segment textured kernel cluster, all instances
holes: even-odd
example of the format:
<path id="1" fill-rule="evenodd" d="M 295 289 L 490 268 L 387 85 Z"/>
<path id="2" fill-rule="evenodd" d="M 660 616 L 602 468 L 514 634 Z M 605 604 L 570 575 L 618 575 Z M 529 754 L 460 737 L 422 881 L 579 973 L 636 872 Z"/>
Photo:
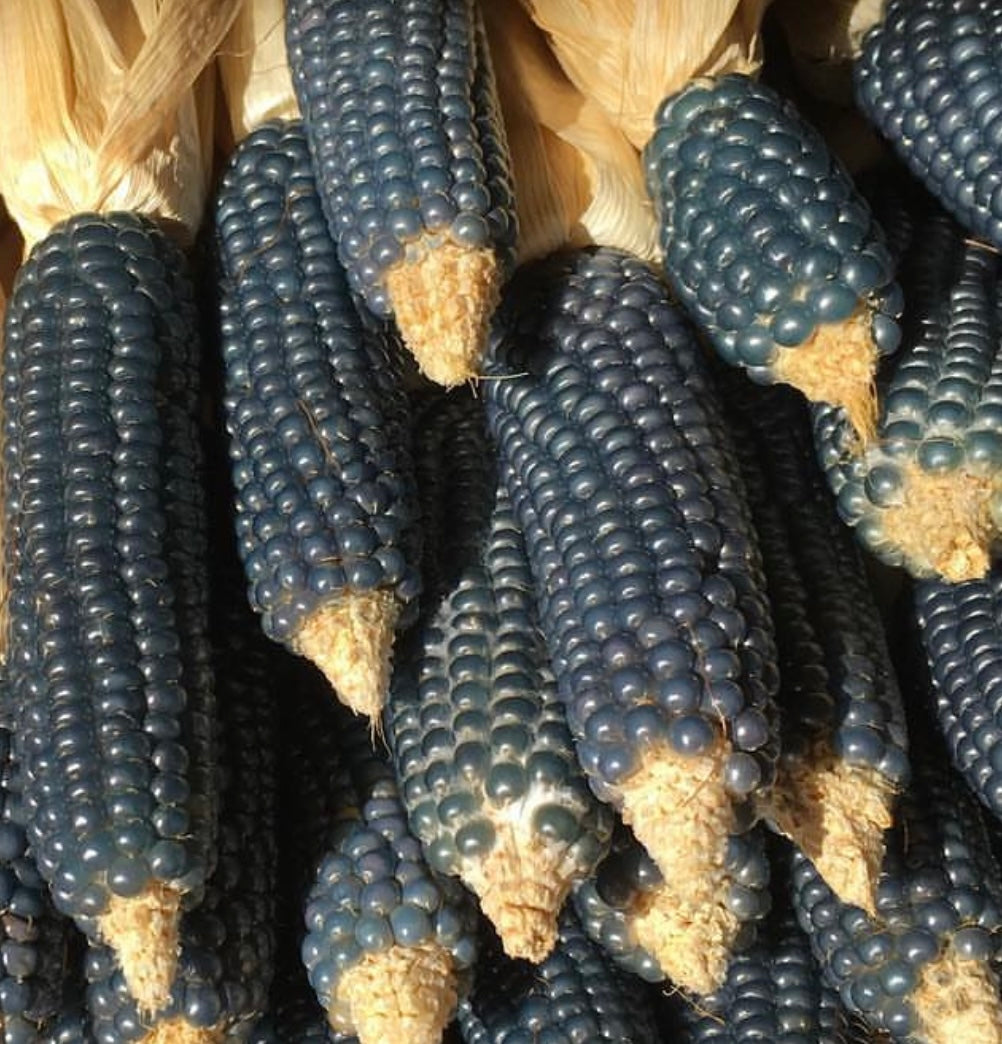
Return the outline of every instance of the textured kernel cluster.
<path id="1" fill-rule="evenodd" d="M 145 1039 L 154 1025 L 178 1018 L 191 1027 L 243 1036 L 251 1020 L 266 1010 L 275 959 L 275 898 L 277 856 L 274 827 L 276 789 L 274 743 L 276 687 L 272 679 L 271 649 L 246 603 L 236 603 L 240 586 L 235 582 L 226 590 L 230 600 L 216 607 L 213 617 L 219 724 L 220 826 L 216 863 L 200 905 L 185 914 L 181 922 L 179 962 L 169 1002 L 157 1013 L 144 1013 L 137 1007 L 110 951 L 93 945 L 87 956 L 88 1003 L 94 1033 L 100 1044 L 124 1044 Z"/>
<path id="2" fill-rule="evenodd" d="M 191 285 L 182 253 L 149 222 L 127 214 L 82 215 L 56 226 L 21 267 L 6 313 L 4 365 L 4 430 L 6 551 L 11 629 L 10 677 L 29 840 L 58 907 L 91 933 L 111 896 L 132 897 L 155 881 L 170 882 L 185 892 L 203 886 L 214 841 L 215 804 L 203 511 L 196 430 L 197 324 Z"/>
<path id="3" fill-rule="evenodd" d="M 812 745 L 823 742 L 844 763 L 876 769 L 895 788 L 906 784 L 909 774 L 904 709 L 878 610 L 870 590 L 864 563 L 850 532 L 839 521 L 835 505 L 816 462 L 807 411 L 799 396 L 785 388 L 752 389 L 743 378 L 726 381 L 738 452 L 767 577 L 779 657 L 783 756 L 812 756 Z"/>
<path id="4" fill-rule="evenodd" d="M 984 579 L 954 585 L 936 581 L 923 581 L 914 586 L 915 614 L 930 670 L 937 718 L 955 767 L 962 773 L 973 791 L 996 816 L 1002 817 L 1002 572 L 997 567 Z"/>
<path id="5" fill-rule="evenodd" d="M 1002 294 L 998 254 L 965 238 L 965 232 L 934 204 L 911 216 L 915 226 L 898 275 L 908 300 L 903 319 L 904 341 L 899 360 L 882 395 L 877 444 L 860 456 L 841 411 L 822 406 L 815 408 L 815 439 L 821 464 L 838 499 L 839 512 L 866 547 L 892 565 L 906 565 L 915 575 L 929 575 L 930 570 L 905 559 L 900 549 L 888 539 L 883 527 L 885 512 L 904 503 L 910 472 L 934 476 L 968 475 L 990 479 L 1002 468 Z M 1002 498 L 996 491 L 987 505 L 994 526 L 1002 519 Z"/>
<path id="6" fill-rule="evenodd" d="M 900 337 L 895 318 L 901 307 L 901 294 L 893 282 L 892 260 L 866 203 L 818 133 L 801 118 L 794 107 L 768 87 L 738 74 L 696 81 L 664 100 L 655 117 L 655 132 L 644 151 L 648 188 L 659 216 L 665 270 L 674 290 L 728 364 L 744 367 L 758 383 L 772 383 L 777 349 L 801 346 L 823 325 L 845 321 L 864 305 L 871 310 L 872 338 L 880 354 L 893 352 Z"/>
<path id="7" fill-rule="evenodd" d="M 513 262 L 515 230 L 513 193 L 488 52 L 473 0 L 290 0 L 287 6 L 287 45 L 296 93 L 304 117 L 331 232 L 352 287 L 375 314 L 388 318 L 391 309 L 383 279 L 387 269 L 407 259 L 409 246 L 425 236 L 471 249 L 493 248 L 507 265 Z"/>
<path id="8" fill-rule="evenodd" d="M 503 957 L 498 946 L 484 954 L 470 998 L 460 1004 L 459 1023 L 464 1044 L 533 1044 L 552 1041 L 647 1044 L 656 1044 L 660 1038 L 649 996 L 639 981 L 618 971 L 588 938 L 570 906 L 561 914 L 558 942 L 550 956 L 535 967 Z"/>
<path id="9" fill-rule="evenodd" d="M 772 703 L 776 685 L 775 656 L 757 550 L 713 404 L 703 392 L 710 382 L 695 339 L 651 268 L 614 250 L 597 250 L 556 258 L 517 277 L 505 302 L 484 392 L 501 467 L 528 548 L 553 666 L 582 764 L 598 797 L 617 804 L 619 785 L 636 769 L 641 749 L 660 742 L 685 755 L 709 749 L 724 724 L 731 747 L 723 781 L 739 799 L 771 781 L 776 751 Z"/>
<path id="10" fill-rule="evenodd" d="M 840 903 L 805 856 L 794 851 L 792 881 L 794 909 L 828 981 L 839 990 L 844 1007 L 862 1016 L 870 1026 L 902 1039 L 919 1029 L 912 996 L 927 965 L 951 949 L 966 960 L 996 964 L 1002 955 L 998 937 L 1002 924 L 1002 882 L 979 807 L 969 795 L 962 781 L 949 770 L 938 741 L 915 748 L 913 781 L 899 803 L 894 827 L 888 834 L 886 853 L 878 888 L 876 920 L 857 907 Z"/>
<path id="11" fill-rule="evenodd" d="M 418 442 L 419 475 L 438 469 L 438 480 L 421 487 L 428 511 L 443 510 L 450 524 L 434 535 L 426 534 L 426 556 L 438 560 L 434 573 L 446 580 L 441 599 L 429 604 L 429 614 L 413 635 L 415 650 L 407 670 L 398 670 L 391 699 L 389 728 L 403 801 L 433 869 L 455 875 L 465 860 L 484 856 L 496 845 L 495 825 L 508 817 L 506 811 L 528 801 L 522 816 L 530 816 L 533 835 L 566 847 L 583 877 L 591 871 L 602 854 L 611 829 L 611 813 L 595 799 L 579 766 L 538 621 L 526 550 L 507 493 L 497 483 L 493 448 L 487 441 L 482 403 L 465 391 L 454 394 L 436 410 L 445 444 L 455 449 L 441 456 L 439 432 L 433 429 L 432 455 Z"/>
<path id="12" fill-rule="evenodd" d="M 70 935 L 69 922 L 54 909 L 45 884 L 38 872 L 28 846 L 23 820 L 18 767 L 13 755 L 10 732 L 0 727 L 0 1015 L 4 1044 L 34 1044 L 40 1031 L 62 1008 Z"/>
<path id="13" fill-rule="evenodd" d="M 1002 249 L 1002 122 L 997 118 L 1002 97 L 1000 50 L 1002 43 L 1002 9 L 983 0 L 889 0 L 878 23 L 864 38 L 853 70 L 856 99 L 860 107 L 912 171 L 940 201 L 969 231 Z"/>
<path id="14" fill-rule="evenodd" d="M 734 956 L 729 964 L 726 981 L 718 991 L 702 999 L 699 1008 L 687 1006 L 683 1010 L 690 1034 L 686 1044 L 749 1044 L 766 1040 L 775 1044 L 841 1044 L 845 1041 L 846 1019 L 835 989 L 825 983 L 811 952 L 810 943 L 800 928 L 792 911 L 785 904 L 776 910 L 752 947 Z"/>
<path id="15" fill-rule="evenodd" d="M 270 638 L 289 643 L 312 611 L 349 591 L 393 590 L 402 606 L 414 599 L 420 586 L 415 556 L 416 497 L 409 453 L 409 417 L 401 384 L 399 351 L 380 331 L 363 329 L 322 214 L 302 123 L 274 121 L 253 132 L 239 145 L 221 182 L 215 212 L 217 244 L 223 278 L 220 320 L 226 379 L 225 405 L 237 502 L 237 534 L 252 601 Z"/>
<path id="16" fill-rule="evenodd" d="M 637 943 L 634 920 L 647 904 L 647 896 L 663 882 L 662 875 L 653 861 L 627 828 L 619 823 L 609 854 L 600 865 L 595 875 L 575 888 L 572 900 L 585 932 L 622 969 L 650 982 L 664 981 L 665 975 L 655 956 Z M 756 926 L 771 908 L 770 869 L 761 829 L 755 829 L 745 834 L 729 838 L 725 854 L 725 868 L 729 881 L 726 905 L 745 926 L 732 948 L 740 953 L 753 941 Z"/>

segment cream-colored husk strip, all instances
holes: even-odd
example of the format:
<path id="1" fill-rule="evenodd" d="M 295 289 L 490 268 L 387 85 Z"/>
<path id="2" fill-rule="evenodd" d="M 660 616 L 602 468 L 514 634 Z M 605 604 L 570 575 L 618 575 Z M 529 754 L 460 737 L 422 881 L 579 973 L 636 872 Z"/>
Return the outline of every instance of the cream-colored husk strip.
<path id="1" fill-rule="evenodd" d="M 761 65 L 759 26 L 768 0 L 521 0 L 535 22 L 547 33 L 558 60 L 578 89 L 601 105 L 636 148 L 642 149 L 652 135 L 654 114 L 662 100 L 697 77 L 736 72 L 755 74 Z"/>
<path id="2" fill-rule="evenodd" d="M 906 568 L 916 576 L 938 575 L 953 584 L 983 578 L 991 566 L 991 549 L 999 534 L 992 520 L 989 504 L 1002 488 L 1002 475 L 975 476 L 962 469 L 939 473 L 926 472 L 912 463 L 902 467 L 901 502 L 882 510 L 874 508 L 879 514 L 881 535 L 887 544 L 903 553 Z"/>
<path id="3" fill-rule="evenodd" d="M 790 838 L 813 863 L 824 880 L 842 901 L 861 907 L 872 915 L 876 914 L 876 892 L 884 851 L 884 831 L 892 825 L 895 791 L 884 777 L 871 767 L 849 765 L 837 758 L 827 744 L 819 743 L 812 746 L 804 756 L 781 758 L 776 781 L 762 810 L 778 831 Z"/>
<path id="4" fill-rule="evenodd" d="M 872 319 L 869 308 L 864 306 L 842 323 L 820 325 L 807 341 L 795 347 L 778 349 L 772 368 L 777 380 L 797 387 L 810 401 L 827 403 L 843 407 L 862 448 L 871 442 L 875 435 L 878 405 L 875 379 L 878 362 L 878 352 L 871 333 Z"/>
<path id="5" fill-rule="evenodd" d="M 473 249 L 429 235 L 409 245 L 404 259 L 389 269 L 385 275 L 387 294 L 402 339 L 424 374 L 435 383 L 450 387 L 469 381 L 479 376 L 488 336 L 488 324 L 499 301 L 503 276 L 496 254 L 488 248 Z"/>
<path id="6" fill-rule="evenodd" d="M 439 1044 L 442 1034 L 454 1015 L 458 1001 L 457 985 L 451 955 L 437 943 L 432 942 L 413 947 L 393 946 L 387 951 L 365 955 L 360 962 L 342 975 L 327 1019 L 336 1032 L 357 1034 L 360 1044 L 388 1044 L 392 1042 L 411 1044 Z"/>
<path id="7" fill-rule="evenodd" d="M 546 44 L 545 38 L 515 0 L 500 0 L 484 5 L 484 20 L 496 67 L 507 71 L 498 84 L 512 159 L 519 221 L 519 261 L 541 257 L 561 246 L 581 246 L 591 243 L 622 249 L 652 261 L 658 257 L 657 225 L 644 182 L 639 153 L 596 102 L 586 97 L 570 82 Z"/>
<path id="8" fill-rule="evenodd" d="M 243 0 L 34 0 L 0 3 L 0 66 L 4 71 L 4 119 L 0 123 L 0 193 L 24 236 L 26 250 L 63 219 L 84 211 L 130 210 L 161 219 L 182 238 L 192 238 L 200 225 L 209 184 L 214 80 L 206 69 Z"/>
<path id="9" fill-rule="evenodd" d="M 679 754 L 666 744 L 651 746 L 644 752 L 637 770 L 620 785 L 623 818 L 658 866 L 664 879 L 658 909 L 650 913 L 645 936 L 653 944 L 654 934 L 661 938 L 657 952 L 677 955 L 674 981 L 681 987 L 701 994 L 710 992 L 720 984 L 726 971 L 726 956 L 741 925 L 725 904 L 731 882 L 725 864 L 728 839 L 738 829 L 733 803 L 723 784 L 723 767 L 729 748 L 722 738 L 708 752 L 689 756 Z"/>
<path id="10" fill-rule="evenodd" d="M 167 1003 L 176 970 L 178 957 L 181 894 L 175 889 L 156 882 L 136 896 L 127 898 L 112 896 L 105 912 L 98 920 L 98 931 L 102 939 L 115 953 L 130 993 L 142 1012 L 154 1013 Z"/>
<path id="11" fill-rule="evenodd" d="M 399 612 L 399 605 L 393 592 L 378 589 L 371 591 L 346 591 L 334 600 L 323 605 L 308 616 L 293 640 L 294 649 L 314 663 L 328 679 L 339 700 L 356 713 L 367 715 L 377 729 L 388 692 L 395 630 Z"/>
<path id="12" fill-rule="evenodd" d="M 548 956 L 557 940 L 559 913 L 574 882 L 586 874 L 575 857 L 573 846 L 541 836 L 532 826 L 534 810 L 542 803 L 561 804 L 561 793 L 549 787 L 540 791 L 530 790 L 524 798 L 501 809 L 488 809 L 495 832 L 495 845 L 484 857 L 463 859 L 459 864 L 459 877 L 478 896 L 482 911 L 493 924 L 508 955 L 538 963 Z"/>
<path id="13" fill-rule="evenodd" d="M 300 114 L 292 83 L 285 45 L 285 0 L 255 0 L 243 3 L 229 32 L 221 45 L 217 61 L 231 125 L 231 140 L 238 142 L 263 123 L 275 118 L 294 119 Z"/>
<path id="14" fill-rule="evenodd" d="M 914 1039 L 929 1044 L 1002 1044 L 1002 1006 L 999 999 L 999 979 L 986 962 L 960 958 L 950 946 L 945 953 L 923 967 L 917 985 L 910 999 L 919 1023 Z"/>
<path id="15" fill-rule="evenodd" d="M 140 1044 L 221 1044 L 225 1037 L 225 1032 L 219 1028 L 195 1027 L 180 1017 L 172 1017 L 156 1024 L 146 1035 L 141 1038 Z"/>

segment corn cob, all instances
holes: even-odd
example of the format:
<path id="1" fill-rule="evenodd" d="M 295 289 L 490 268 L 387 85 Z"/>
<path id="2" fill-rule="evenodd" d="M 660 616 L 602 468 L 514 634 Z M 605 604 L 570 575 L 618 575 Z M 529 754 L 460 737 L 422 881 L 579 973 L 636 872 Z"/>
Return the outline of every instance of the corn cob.
<path id="1" fill-rule="evenodd" d="M 616 968 L 586 936 L 571 906 L 561 913 L 557 946 L 546 960 L 534 967 L 505 958 L 497 945 L 485 944 L 477 968 L 476 983 L 469 999 L 460 1005 L 459 1024 L 464 1044 L 527 1044 L 531 1041 L 577 1040 L 598 1043 L 628 1041 L 632 1044 L 655 1044 L 661 1039 L 650 998 L 640 981 Z"/>
<path id="2" fill-rule="evenodd" d="M 877 442 L 860 454 L 839 411 L 822 407 L 815 411 L 815 443 L 844 520 L 855 529 L 864 545 L 888 563 L 903 566 L 917 578 L 941 577 L 953 583 L 983 577 L 989 568 L 990 554 L 1002 526 L 1002 353 L 998 348 L 1002 319 L 1002 298 L 999 261 L 994 252 L 964 239 L 962 230 L 942 212 L 928 213 L 913 235 L 913 245 L 902 261 L 901 278 L 908 298 L 905 345 L 883 395 Z"/>
<path id="3" fill-rule="evenodd" d="M 338 714 L 332 721 L 351 792 L 338 802 L 336 817 L 323 831 L 323 854 L 307 898 L 302 956 L 312 985 L 335 1032 L 357 1034 L 361 1044 L 378 1044 L 398 1036 L 416 1044 L 436 1044 L 452 1016 L 476 955 L 475 910 L 458 883 L 434 876 L 425 863 L 419 843 L 409 832 L 390 764 L 372 748 L 366 720 Z"/>
<path id="4" fill-rule="evenodd" d="M 323 218 L 301 123 L 272 121 L 250 135 L 238 148 L 224 176 L 216 204 L 217 243 L 225 281 L 220 306 L 226 377 L 226 410 L 237 499 L 237 531 L 252 603 L 261 614 L 265 634 L 316 661 L 347 705 L 376 719 L 387 692 L 393 632 L 418 590 L 415 493 L 409 450 L 407 407 L 394 348 L 381 334 L 363 330 Z"/>
<path id="5" fill-rule="evenodd" d="M 788 903 L 777 904 L 754 946 L 732 958 L 725 983 L 720 990 L 703 999 L 699 1007 L 687 1006 L 683 1012 L 688 1031 L 683 1037 L 687 1044 L 748 1044 L 766 1040 L 774 1044 L 845 1044 L 847 1019 L 835 989 L 825 982 L 811 952 L 810 942 L 800 928 Z"/>
<path id="6" fill-rule="evenodd" d="M 8 729 L 0 728 L 0 1036 L 5 1044 L 31 1044 L 48 1028 L 62 1009 L 72 940 L 72 924 L 54 909 L 46 886 L 39 874 L 27 844 L 20 791 L 21 783 Z M 2 697 L 5 704 L 10 696 L 4 691 Z"/>
<path id="7" fill-rule="evenodd" d="M 285 29 L 290 63 L 331 230 L 351 284 L 375 315 L 393 318 L 421 368 L 433 381 L 452 386 L 478 374 L 489 319 L 498 301 L 501 283 L 514 258 L 515 220 L 506 141 L 497 106 L 490 57 L 474 0 L 418 0 L 402 5 L 379 0 L 289 0 Z"/>
<path id="8" fill-rule="evenodd" d="M 728 837 L 743 832 L 741 804 L 771 782 L 775 753 L 772 706 L 776 678 L 774 652 L 757 549 L 697 344 L 652 269 L 613 251 L 574 254 L 528 270 L 513 285 L 502 312 L 485 392 L 491 431 L 501 454 L 503 476 L 525 537 L 550 654 L 580 759 L 596 796 L 615 805 L 653 857 L 675 897 L 678 966 L 664 969 L 679 984 L 704 993 L 717 985 L 741 919 L 725 907 L 730 878 L 724 864 Z"/>
<path id="9" fill-rule="evenodd" d="M 1002 127 L 998 118 L 1002 96 L 997 82 L 1002 71 L 997 45 L 1002 29 L 1002 9 L 984 0 L 890 0 L 883 6 L 881 19 L 864 37 L 853 68 L 856 99 L 860 107 L 911 170 L 969 232 L 1002 250 L 1002 161 L 999 157 Z"/>
<path id="10" fill-rule="evenodd" d="M 276 849 L 274 834 L 275 779 L 273 741 L 277 687 L 272 680 L 270 647 L 242 597 L 235 567 L 220 571 L 213 621 L 215 629 L 217 700 L 219 714 L 220 828 L 217 864 L 198 907 L 184 914 L 180 928 L 180 959 L 168 1002 L 155 1012 L 143 1012 L 130 996 L 126 982 L 106 949 L 93 946 L 87 960 L 88 1000 L 95 1035 L 105 1044 L 141 1041 L 145 1044 L 211 1044 L 246 1034 L 247 1027 L 265 1011 L 274 966 Z"/>
<path id="11" fill-rule="evenodd" d="M 63 222 L 36 246 L 21 269 L 6 314 L 4 366 L 5 531 L 11 628 L 10 675 L 29 840 L 58 908 L 115 950 L 134 997 L 153 1009 L 167 996 L 175 963 L 181 898 L 198 898 L 208 873 L 215 839 L 213 701 L 206 634 L 205 543 L 199 482 L 200 455 L 194 423 L 197 333 L 191 287 L 182 255 L 150 221 L 129 214 L 81 215 Z"/>
<path id="12" fill-rule="evenodd" d="M 859 908 L 839 902 L 803 853 L 793 850 L 793 907 L 829 982 L 838 989 L 844 1005 L 872 1026 L 910 1044 L 939 1044 L 959 1040 L 991 1044 L 1002 1040 L 1002 1006 L 999 1001 L 999 933 L 1002 928 L 1002 883 L 979 807 L 949 768 L 937 738 L 922 735 L 910 721 L 913 752 L 913 780 L 900 801 L 895 824 L 889 835 L 878 889 L 875 918 Z"/>
<path id="13" fill-rule="evenodd" d="M 956 585 L 931 580 L 917 583 L 914 588 L 915 614 L 932 679 L 935 714 L 955 768 L 963 775 L 971 789 L 994 814 L 1002 819 L 1002 759 L 999 670 L 1002 663 L 1002 572 L 996 567 L 985 579 Z"/>
<path id="14" fill-rule="evenodd" d="M 775 625 L 780 669 L 781 751 L 776 783 L 765 802 L 768 817 L 780 831 L 794 840 L 839 897 L 873 913 L 876 884 L 883 855 L 884 831 L 891 825 L 896 792 L 907 783 L 909 769 L 901 695 L 863 563 L 849 532 L 840 524 L 835 506 L 816 461 L 806 409 L 788 388 L 752 389 L 745 380 L 727 381 L 737 448 L 763 557 Z"/>
<path id="15" fill-rule="evenodd" d="M 573 896 L 574 907 L 588 936 L 622 969 L 650 982 L 660 982 L 668 976 L 664 968 L 672 968 L 678 957 L 671 951 L 674 941 L 664 927 L 671 924 L 674 896 L 654 862 L 629 830 L 619 822 L 611 850 L 593 877 L 576 886 Z M 761 828 L 728 839 L 724 865 L 730 878 L 726 903 L 742 922 L 742 930 L 732 942 L 732 952 L 742 952 L 753 942 L 758 921 L 768 912 L 771 901 L 769 892 L 770 870 Z"/>
<path id="16" fill-rule="evenodd" d="M 428 557 L 438 560 L 427 613 L 412 636 L 413 646 L 395 674 L 387 731 L 411 825 L 434 871 L 458 876 L 479 897 L 482 910 L 496 926 L 507 954 L 539 962 L 550 952 L 557 938 L 557 917 L 574 880 L 589 876 L 605 850 L 613 822 L 610 812 L 592 795 L 577 760 L 537 622 L 528 559 L 506 492 L 498 486 L 481 403 L 466 393 L 453 393 L 436 409 L 426 450 L 423 432 L 416 447 L 420 475 L 438 471 L 438 479 L 425 486 L 429 516 L 437 507 L 447 513 L 450 528 L 431 525 L 426 535 Z"/>
<path id="17" fill-rule="evenodd" d="M 659 218 L 665 271 L 675 292 L 727 363 L 742 367 L 756 383 L 790 383 L 811 399 L 843 408 L 855 435 L 864 443 L 872 439 L 877 410 L 873 387 L 879 356 L 894 351 L 901 337 L 896 321 L 902 304 L 886 245 L 866 203 L 818 133 L 773 90 L 737 73 L 713 79 L 699 79 L 664 100 L 655 117 L 655 131 L 644 151 L 648 187 Z"/>

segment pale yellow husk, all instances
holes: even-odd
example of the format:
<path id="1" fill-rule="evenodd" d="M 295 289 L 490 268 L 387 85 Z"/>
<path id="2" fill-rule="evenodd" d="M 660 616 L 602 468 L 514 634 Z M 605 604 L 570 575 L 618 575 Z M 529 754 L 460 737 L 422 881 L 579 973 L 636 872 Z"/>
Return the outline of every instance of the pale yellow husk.
<path id="1" fill-rule="evenodd" d="M 243 0 L 35 0 L 0 3 L 0 66 L 4 71 L 4 118 L 0 123 L 0 191 L 29 248 L 58 222 L 78 212 L 125 209 L 160 218 L 183 239 L 192 237 L 200 224 L 209 185 L 215 84 L 209 65 Z"/>
<path id="2" fill-rule="evenodd" d="M 661 101 L 694 78 L 736 72 L 754 75 L 761 66 L 760 24 L 768 0 L 520 0 L 538 26 L 547 33 L 558 60 L 579 90 L 600 104 L 637 148 L 642 148 L 651 136 L 654 116 Z"/>
<path id="3" fill-rule="evenodd" d="M 579 246 L 593 243 L 619 248 L 654 261 L 657 255 L 657 225 L 645 187 L 639 153 L 600 106 L 571 83 L 550 50 L 541 31 L 533 25 L 516 0 L 497 0 L 483 6 L 484 19 L 495 67 L 505 73 L 498 77 L 499 96 L 511 152 L 519 223 L 519 261 L 536 259 L 564 245 Z"/>
<path id="4" fill-rule="evenodd" d="M 931 1044 L 1002 1044 L 1002 1006 L 999 1001 L 999 978 L 987 962 L 961 958 L 950 946 L 945 952 L 922 968 L 918 984 L 910 999 L 919 1023 L 915 1039 Z"/>
<path id="5" fill-rule="evenodd" d="M 285 45 L 285 0 L 247 0 L 242 6 L 220 49 L 218 63 L 221 83 L 226 102 L 232 140 L 238 142 L 263 123 L 275 118 L 292 119 L 299 116 L 299 107 L 294 93 Z"/>

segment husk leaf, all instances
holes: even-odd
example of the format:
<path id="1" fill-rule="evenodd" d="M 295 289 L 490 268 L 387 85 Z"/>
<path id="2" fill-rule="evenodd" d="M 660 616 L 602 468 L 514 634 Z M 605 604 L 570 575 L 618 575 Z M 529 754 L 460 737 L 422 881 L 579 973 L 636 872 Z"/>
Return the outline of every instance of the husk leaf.
<path id="1" fill-rule="evenodd" d="M 24 237 L 26 250 L 60 221 L 77 212 L 125 209 L 156 216 L 190 238 L 200 223 L 208 186 L 204 134 L 210 108 L 197 97 L 213 83 L 203 73 L 243 0 L 65 0 L 34 0 L 30 3 L 0 3 L 0 55 L 7 88 L 4 120 L 0 122 L 0 190 Z"/>
<path id="2" fill-rule="evenodd" d="M 646 191 L 638 152 L 600 106 L 572 84 L 547 46 L 546 39 L 519 8 L 517 0 L 497 0 L 483 6 L 485 23 L 496 67 L 506 71 L 499 79 L 499 90 L 513 163 L 520 228 L 519 260 L 543 256 L 558 246 L 596 243 L 620 248 L 650 259 L 657 254 L 657 227 Z"/>
<path id="3" fill-rule="evenodd" d="M 285 46 L 285 0 L 254 0 L 244 3 L 222 44 L 218 58 L 220 76 L 229 116 L 233 140 L 238 142 L 257 127 L 273 118 L 293 119 L 299 116 L 299 109 L 292 84 Z"/>
<path id="4" fill-rule="evenodd" d="M 602 106 L 637 149 L 642 148 L 651 136 L 654 115 L 661 101 L 696 77 L 736 71 L 754 74 L 761 65 L 759 27 L 767 0 L 520 0 L 538 26 L 546 32 L 558 60 L 578 89 Z"/>

